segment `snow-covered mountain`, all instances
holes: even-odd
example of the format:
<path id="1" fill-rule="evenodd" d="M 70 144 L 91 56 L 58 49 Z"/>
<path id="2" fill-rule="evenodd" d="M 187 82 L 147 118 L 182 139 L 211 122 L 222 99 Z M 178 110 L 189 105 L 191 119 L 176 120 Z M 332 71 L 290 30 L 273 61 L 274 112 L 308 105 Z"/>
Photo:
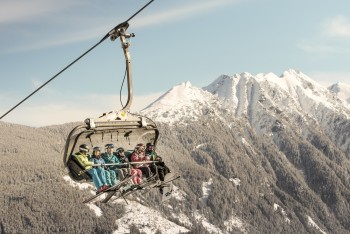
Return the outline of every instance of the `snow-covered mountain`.
<path id="1" fill-rule="evenodd" d="M 344 104 L 339 98 L 345 100 L 350 97 L 350 85 L 339 83 L 332 86 L 328 90 L 301 72 L 293 70 L 287 70 L 279 77 L 272 73 L 252 75 L 248 73 L 236 74 L 232 76 L 223 75 L 207 86 L 202 88 L 193 87 L 189 81 L 174 87 L 142 111 L 142 113 L 155 117 L 158 121 L 172 123 L 179 121 L 184 117 L 197 119 L 198 115 L 205 113 L 204 109 L 220 109 L 224 108 L 236 117 L 240 117 L 244 114 L 254 111 L 254 107 L 260 103 L 267 102 L 272 105 L 281 107 L 281 111 L 293 109 L 302 115 L 306 113 L 316 115 L 316 108 L 329 108 L 331 111 L 340 109 L 347 116 L 349 116 L 349 105 Z M 337 97 L 333 94 L 337 94 Z"/>
<path id="2" fill-rule="evenodd" d="M 302 72 L 290 69 L 286 71 L 280 76 L 270 73 L 253 75 L 248 73 L 236 74 L 232 76 L 222 75 L 206 87 L 198 88 L 187 82 L 174 87 L 141 112 L 158 122 L 167 134 L 162 139 L 163 144 L 170 145 L 177 163 L 188 179 L 194 180 L 192 173 L 185 172 L 196 170 L 206 175 L 206 183 L 216 188 L 202 191 L 201 201 L 209 211 L 222 220 L 220 224 L 224 226 L 229 217 L 237 218 L 242 217 L 241 212 L 248 216 L 258 217 L 259 222 L 279 214 L 279 221 L 269 228 L 269 221 L 257 226 L 243 218 L 243 226 L 253 232 L 260 232 L 253 227 L 265 227 L 264 233 L 269 231 L 280 232 L 287 230 L 292 233 L 315 232 L 326 233 L 331 230 L 342 234 L 345 230 L 350 230 L 349 221 L 343 214 L 350 214 L 349 204 L 350 190 L 349 180 L 350 176 L 350 106 L 347 101 L 349 96 L 347 85 L 337 84 L 328 89 L 320 85 Z M 223 176 L 225 179 L 213 177 L 206 173 Z M 269 207 L 273 207 L 275 214 L 269 213 Z M 223 195 L 220 191 L 223 187 L 226 194 L 232 195 Z M 227 203 L 227 196 L 235 200 Z M 239 181 L 239 186 L 231 181 Z M 198 166 L 192 166 L 193 161 Z M 236 231 L 244 232 L 241 228 Z"/>
<path id="3" fill-rule="evenodd" d="M 186 82 L 174 87 L 141 112 L 157 121 L 172 124 L 186 123 L 200 119 L 204 116 L 214 119 L 220 119 L 230 127 L 239 119 L 247 118 L 249 123 L 256 132 L 263 134 L 271 134 L 271 129 L 281 128 L 285 125 L 294 126 L 298 132 L 302 132 L 306 135 L 310 133 L 310 123 L 315 122 L 334 141 L 343 149 L 350 153 L 350 133 L 339 127 L 340 122 L 350 119 L 350 104 L 346 102 L 346 97 L 350 97 L 350 86 L 343 84 L 337 84 L 328 89 L 323 87 L 301 72 L 291 69 L 286 71 L 280 76 L 270 73 L 253 75 L 248 73 L 236 74 L 232 76 L 223 75 L 204 88 L 197 88 Z M 340 134 L 345 139 L 337 139 Z"/>

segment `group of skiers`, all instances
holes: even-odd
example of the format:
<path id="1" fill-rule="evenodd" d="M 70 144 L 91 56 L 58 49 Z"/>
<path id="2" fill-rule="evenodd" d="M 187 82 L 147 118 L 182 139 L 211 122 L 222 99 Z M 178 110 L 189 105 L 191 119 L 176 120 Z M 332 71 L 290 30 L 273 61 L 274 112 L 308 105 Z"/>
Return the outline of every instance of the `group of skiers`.
<path id="1" fill-rule="evenodd" d="M 93 148 L 92 155 L 89 155 L 89 147 L 85 144 L 79 145 L 79 152 L 76 153 L 75 156 L 88 174 L 92 177 L 93 183 L 95 184 L 98 194 L 114 185 L 119 181 L 123 180 L 128 175 L 133 175 L 132 182 L 137 185 L 142 183 L 142 175 L 148 178 L 152 175 L 158 174 L 158 180 L 159 178 L 162 182 L 166 173 L 170 172 L 169 168 L 164 163 L 159 155 L 155 151 L 155 147 L 151 142 L 146 145 L 142 143 L 137 144 L 128 158 L 125 154 L 125 150 L 120 147 L 114 153 L 114 145 L 111 143 L 105 145 L 105 152 L 101 154 L 101 148 L 97 146 Z M 147 163 L 141 163 L 143 162 L 149 162 Z M 107 165 L 112 164 L 114 165 Z"/>

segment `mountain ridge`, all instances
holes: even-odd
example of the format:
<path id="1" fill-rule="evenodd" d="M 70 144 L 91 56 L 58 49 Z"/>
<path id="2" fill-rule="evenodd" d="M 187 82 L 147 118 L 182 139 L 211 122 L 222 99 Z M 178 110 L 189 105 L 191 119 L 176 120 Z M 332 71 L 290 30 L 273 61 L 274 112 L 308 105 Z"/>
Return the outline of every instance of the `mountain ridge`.
<path id="1" fill-rule="evenodd" d="M 201 89 L 193 86 L 188 82 L 174 87 L 160 98 L 141 111 L 141 113 L 155 119 L 160 122 L 166 122 L 170 124 L 180 123 L 187 123 L 198 120 L 202 116 L 215 119 L 219 119 L 229 125 L 240 118 L 244 118 L 248 117 L 249 122 L 257 132 L 265 133 L 269 133 L 272 128 L 282 126 L 284 122 L 293 120 L 296 126 L 299 126 L 300 131 L 303 129 L 300 126 L 316 121 L 319 127 L 324 129 L 325 133 L 338 132 L 330 137 L 350 153 L 350 134 L 344 132 L 345 136 L 341 141 L 336 139 L 340 130 L 337 126 L 350 118 L 350 105 L 344 100 L 339 98 L 332 92 L 328 89 L 318 84 L 310 78 L 301 72 L 289 69 L 279 77 L 271 73 L 261 74 L 254 76 L 248 73 L 236 74 L 232 76 L 223 75 L 207 86 Z M 337 122 L 329 122 L 330 119 L 335 119 Z M 177 95 L 175 100 L 173 94 Z"/>

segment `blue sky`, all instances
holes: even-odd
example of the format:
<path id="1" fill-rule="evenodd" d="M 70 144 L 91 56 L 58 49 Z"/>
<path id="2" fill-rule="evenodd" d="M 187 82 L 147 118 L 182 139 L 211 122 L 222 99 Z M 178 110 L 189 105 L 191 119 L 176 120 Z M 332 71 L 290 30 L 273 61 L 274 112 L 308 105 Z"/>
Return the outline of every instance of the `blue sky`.
<path id="1" fill-rule="evenodd" d="M 128 31 L 137 34 L 132 40 L 130 49 L 132 59 L 134 82 L 134 100 L 131 111 L 140 110 L 172 87 L 188 80 L 195 86 L 200 87 L 206 86 L 222 74 L 232 75 L 238 73 L 247 72 L 254 74 L 272 72 L 279 75 L 289 68 L 299 70 L 321 84 L 326 86 L 338 82 L 350 83 L 350 1 L 342 0 L 327 1 L 305 0 L 282 1 L 272 0 L 155 0 L 152 4 L 131 21 Z M 126 19 L 149 1 L 141 0 L 72 0 L 0 0 L 0 115 L 4 113 L 96 43 L 112 28 Z M 88 117 L 96 117 L 104 112 L 120 109 L 119 92 L 124 73 L 124 59 L 119 40 L 113 42 L 108 39 L 43 89 L 5 117 L 3 121 L 34 126 L 41 126 L 83 120 Z"/>

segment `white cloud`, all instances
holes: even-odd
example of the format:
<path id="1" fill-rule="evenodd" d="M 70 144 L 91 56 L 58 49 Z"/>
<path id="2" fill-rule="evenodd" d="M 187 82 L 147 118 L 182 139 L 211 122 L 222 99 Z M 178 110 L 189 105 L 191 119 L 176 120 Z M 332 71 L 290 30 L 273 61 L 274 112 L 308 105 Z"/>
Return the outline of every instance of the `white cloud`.
<path id="1" fill-rule="evenodd" d="M 87 118 L 95 118 L 100 116 L 104 113 L 114 110 L 119 110 L 122 108 L 119 104 L 119 95 L 90 94 L 90 95 L 83 97 L 72 97 L 72 101 L 58 101 L 53 103 L 49 103 L 41 105 L 35 104 L 29 104 L 27 103 L 14 110 L 5 117 L 3 121 L 20 124 L 37 127 L 79 121 L 83 121 Z M 131 108 L 131 112 L 136 112 L 142 109 L 162 95 L 159 93 L 151 94 L 140 96 L 134 96 L 133 102 Z M 4 113 L 8 110 L 0 110 L 0 111 Z M 126 101 L 126 97 L 122 99 Z"/>
<path id="2" fill-rule="evenodd" d="M 61 10 L 68 9 L 73 5 L 77 5 L 78 1 L 69 1 L 65 0 L 59 1 L 35 0 L 28 1 L 26 0 L 2 0 L 0 3 L 0 23 L 8 23 L 28 20 L 29 19 L 34 19 L 39 17 L 43 15 L 48 15 L 52 12 L 56 12 Z"/>
<path id="3" fill-rule="evenodd" d="M 335 37 L 341 37 L 350 38 L 350 21 L 347 17 L 340 15 L 326 22 L 325 27 L 325 33 L 330 36 Z"/>
<path id="4" fill-rule="evenodd" d="M 27 19 L 31 19 L 40 18 L 41 24 L 34 27 L 40 27 L 45 29 L 33 34 L 27 27 L 22 30 L 16 30 L 20 33 L 25 34 L 20 36 L 26 38 L 25 42 L 14 44 L 1 49 L 1 53 L 11 53 L 21 51 L 33 50 L 83 41 L 96 38 L 100 39 L 114 26 L 121 22 L 116 22 L 115 15 L 100 16 L 93 17 L 90 13 L 80 12 L 79 15 L 72 15 L 66 11 L 75 5 L 84 4 L 74 1 L 47 1 L 43 0 L 27 1 L 18 0 L 13 2 L 9 1 L 0 4 L 0 23 L 5 23 L 23 21 Z M 181 20 L 213 10 L 213 8 L 222 7 L 237 2 L 230 0 L 217 0 L 215 1 L 202 1 L 181 6 L 164 11 L 154 13 L 150 15 L 141 14 L 131 21 L 133 28 L 150 26 L 160 24 Z M 59 20 L 50 14 L 54 13 L 60 15 Z M 61 28 L 61 30 L 52 30 L 53 24 L 55 28 Z M 76 2 L 75 4 L 70 2 Z"/>
<path id="5" fill-rule="evenodd" d="M 322 44 L 312 43 L 309 44 L 304 42 L 305 43 L 301 43 L 297 44 L 297 46 L 300 50 L 301 49 L 306 52 L 313 53 L 325 54 L 326 53 L 345 53 L 343 52 L 345 51 L 340 48 L 335 48 L 337 47 Z"/>
<path id="6" fill-rule="evenodd" d="M 230 4 L 237 2 L 238 1 L 226 0 L 217 0 L 215 1 L 203 1 L 187 5 L 182 6 L 177 8 L 168 10 L 157 14 L 153 14 L 149 16 L 140 17 L 139 19 L 135 19 L 133 26 L 137 27 L 150 26 L 148 25 L 163 24 L 169 22 L 177 21 L 182 20 L 189 17 L 213 10 L 213 8 L 219 7 L 223 7 Z"/>
<path id="7" fill-rule="evenodd" d="M 313 53 L 321 55 L 340 54 L 340 55 L 349 54 L 350 52 L 348 39 L 350 38 L 350 20 L 344 16 L 340 15 L 326 21 L 322 26 L 322 31 L 318 33 L 312 38 L 299 43 L 297 45 L 298 48 L 308 53 Z"/>

